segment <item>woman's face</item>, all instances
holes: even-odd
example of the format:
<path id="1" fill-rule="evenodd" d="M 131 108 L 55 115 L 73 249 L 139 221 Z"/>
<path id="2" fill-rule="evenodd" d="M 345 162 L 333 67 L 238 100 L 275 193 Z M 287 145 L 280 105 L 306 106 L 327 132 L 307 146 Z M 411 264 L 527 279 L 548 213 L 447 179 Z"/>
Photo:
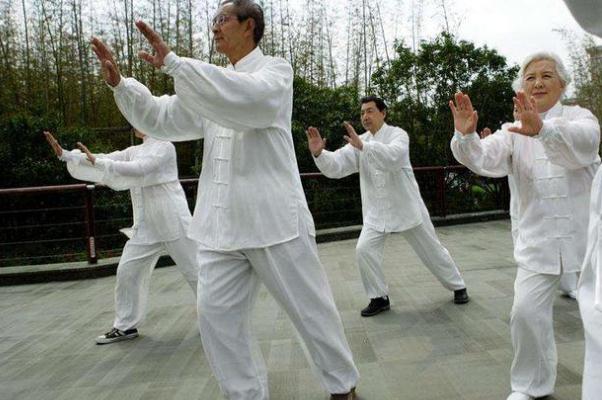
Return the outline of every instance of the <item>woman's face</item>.
<path id="1" fill-rule="evenodd" d="M 557 72 L 555 62 L 551 60 L 538 60 L 530 63 L 525 70 L 523 76 L 522 85 L 523 89 L 528 97 L 534 97 L 538 113 L 546 112 L 554 106 L 559 101 L 564 89 L 564 85 Z"/>

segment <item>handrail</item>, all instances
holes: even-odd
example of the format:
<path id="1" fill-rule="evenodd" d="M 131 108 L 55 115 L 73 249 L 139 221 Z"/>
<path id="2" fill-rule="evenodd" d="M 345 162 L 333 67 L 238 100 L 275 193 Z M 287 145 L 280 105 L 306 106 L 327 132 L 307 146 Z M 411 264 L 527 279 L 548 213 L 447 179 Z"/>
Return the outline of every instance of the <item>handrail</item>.
<path id="1" fill-rule="evenodd" d="M 81 240 L 85 244 L 88 262 L 94 264 L 99 259 L 96 240 L 106 238 L 105 223 L 112 223 L 125 218 L 114 218 L 106 211 L 104 206 L 95 205 L 95 197 L 107 194 L 106 185 L 79 183 L 77 184 L 0 189 L 0 199 L 15 196 L 33 196 L 36 200 L 38 195 L 71 192 L 83 194 L 80 201 L 71 203 L 69 207 L 62 205 L 52 206 L 42 200 L 41 207 L 36 208 L 26 201 L 23 209 L 12 207 L 0 211 L 7 223 L 3 225 L 0 231 L 5 237 L 0 245 L 4 249 L 22 245 L 27 246 L 46 245 L 53 240 L 45 236 L 45 232 L 61 227 L 73 226 L 61 231 L 63 236 L 53 239 L 55 243 Z M 316 219 L 323 218 L 324 225 L 344 223 L 361 223 L 359 197 L 356 180 L 352 183 L 330 184 L 323 186 L 321 182 L 316 186 L 304 185 L 307 197 Z M 455 186 L 453 180 L 457 176 L 467 185 L 461 174 L 449 176 L 450 172 L 464 172 L 469 170 L 462 165 L 430 166 L 412 168 L 420 182 L 426 173 L 429 178 L 420 185 L 424 195 L 433 216 L 446 217 L 451 210 L 458 207 L 458 193 L 463 193 L 470 186 Z M 506 186 L 502 186 L 493 199 L 493 205 L 505 209 L 508 195 Z M 56 223 L 45 223 L 43 218 L 47 215 L 51 217 L 65 215 L 76 216 L 76 222 L 60 220 Z M 302 181 L 316 180 L 326 177 L 318 172 L 300 173 Z M 191 189 L 198 184 L 198 178 L 184 178 L 179 180 L 186 189 Z M 11 236 L 11 230 L 25 232 L 20 240 Z M 0 262 L 15 259 L 14 254 L 5 250 L 7 258 L 0 258 Z M 17 218 L 20 214 L 25 215 L 27 220 L 24 226 Z M 25 255 L 22 259 L 35 259 L 37 254 Z M 331 220 L 338 212 L 343 216 L 340 220 Z M 76 214 L 44 214 L 57 212 L 65 213 L 71 210 Z M 7 216 L 15 216 L 11 226 Z M 491 207 L 491 197 L 488 197 L 487 207 Z M 113 252 L 112 246 L 109 250 L 101 248 L 103 252 Z M 84 229 L 75 234 L 78 225 Z M 95 213 L 99 213 L 100 220 L 95 220 Z M 56 257 L 51 252 L 47 257 Z M 334 192 L 340 196 L 333 196 Z M 96 190 L 103 189 L 102 193 Z"/>

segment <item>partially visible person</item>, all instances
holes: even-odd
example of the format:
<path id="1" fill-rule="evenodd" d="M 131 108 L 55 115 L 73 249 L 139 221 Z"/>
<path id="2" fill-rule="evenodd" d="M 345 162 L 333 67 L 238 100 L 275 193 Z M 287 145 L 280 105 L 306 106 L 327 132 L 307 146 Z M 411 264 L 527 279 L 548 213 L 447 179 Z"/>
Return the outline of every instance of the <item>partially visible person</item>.
<path id="1" fill-rule="evenodd" d="M 602 388 L 602 237 L 600 233 L 602 213 L 602 170 L 599 169 L 592 184 L 587 251 L 583 266 L 579 283 L 578 298 L 585 334 L 585 357 L 582 390 L 582 400 L 597 400 L 601 398 Z M 589 33 L 602 38 L 602 2 L 594 0 L 564 0 L 568 7 L 579 24 Z"/>
<path id="2" fill-rule="evenodd" d="M 564 0 L 573 16 L 584 30 L 593 35 L 600 37 L 602 37 L 602 1 L 598 0 Z"/>

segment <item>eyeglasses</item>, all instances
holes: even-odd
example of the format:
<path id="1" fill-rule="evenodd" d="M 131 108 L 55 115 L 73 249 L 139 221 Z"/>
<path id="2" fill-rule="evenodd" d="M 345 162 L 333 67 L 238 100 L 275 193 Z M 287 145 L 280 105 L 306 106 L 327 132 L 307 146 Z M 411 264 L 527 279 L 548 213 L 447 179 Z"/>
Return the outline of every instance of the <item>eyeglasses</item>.
<path id="1" fill-rule="evenodd" d="M 212 26 L 221 26 L 227 22 L 231 19 L 235 17 L 235 15 L 229 14 L 220 14 L 216 16 L 215 16 L 212 21 Z"/>

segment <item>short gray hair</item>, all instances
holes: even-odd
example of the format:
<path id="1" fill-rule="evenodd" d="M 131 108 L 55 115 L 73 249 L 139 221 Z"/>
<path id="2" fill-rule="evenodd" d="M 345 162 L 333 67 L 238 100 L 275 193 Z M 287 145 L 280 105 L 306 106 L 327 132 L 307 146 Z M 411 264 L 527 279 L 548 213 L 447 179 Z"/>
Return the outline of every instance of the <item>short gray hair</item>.
<path id="1" fill-rule="evenodd" d="M 560 79 L 564 86 L 562 94 L 564 94 L 568 85 L 570 84 L 571 80 L 570 76 L 560 57 L 556 54 L 551 52 L 537 52 L 528 56 L 523 62 L 516 78 L 512 83 L 512 87 L 515 92 L 522 88 L 522 82 L 525 70 L 532 63 L 536 61 L 547 60 L 554 62 L 556 71 Z"/>

